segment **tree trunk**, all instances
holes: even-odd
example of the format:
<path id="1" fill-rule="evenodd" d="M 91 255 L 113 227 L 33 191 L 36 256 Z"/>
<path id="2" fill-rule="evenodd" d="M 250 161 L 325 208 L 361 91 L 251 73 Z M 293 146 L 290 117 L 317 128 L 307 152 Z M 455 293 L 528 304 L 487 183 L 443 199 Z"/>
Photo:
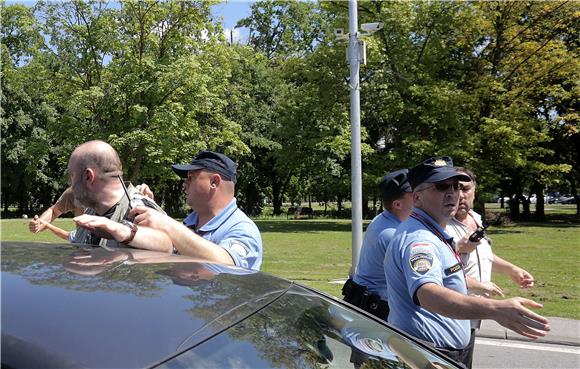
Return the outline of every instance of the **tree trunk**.
<path id="1" fill-rule="evenodd" d="M 529 220 L 530 218 L 530 203 L 529 199 L 525 197 L 521 192 L 517 196 L 520 201 L 521 201 L 522 205 L 522 210 L 521 219 L 524 220 Z"/>
<path id="2" fill-rule="evenodd" d="M 272 186 L 272 192 L 273 214 L 275 215 L 279 215 L 281 214 L 282 202 L 282 198 L 279 183 L 275 182 L 274 182 Z"/>
<path id="3" fill-rule="evenodd" d="M 362 202 L 362 215 L 363 219 L 366 219 L 369 213 L 368 198 L 366 195 L 363 195 Z"/>
<path id="4" fill-rule="evenodd" d="M 519 203 L 519 199 L 516 195 L 515 197 L 509 199 L 509 205 L 510 219 L 514 220 L 518 220 L 520 218 Z"/>
<path id="5" fill-rule="evenodd" d="M 249 185 L 244 187 L 244 193 L 245 205 L 243 210 L 250 216 L 256 216 L 260 214 L 262 209 L 262 205 L 261 203 L 262 199 L 260 195 L 260 192 L 257 186 Z"/>
<path id="6" fill-rule="evenodd" d="M 544 204 L 545 206 L 543 191 L 543 187 L 540 183 L 535 183 L 533 189 L 536 195 L 536 207 L 534 215 L 534 219 L 538 221 L 542 221 L 545 220 L 545 209 Z"/>

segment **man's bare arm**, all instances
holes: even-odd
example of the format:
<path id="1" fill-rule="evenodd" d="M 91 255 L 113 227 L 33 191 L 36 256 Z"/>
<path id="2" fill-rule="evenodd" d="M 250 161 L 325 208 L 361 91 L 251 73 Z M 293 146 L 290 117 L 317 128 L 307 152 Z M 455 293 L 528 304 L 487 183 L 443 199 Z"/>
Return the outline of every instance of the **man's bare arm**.
<path id="1" fill-rule="evenodd" d="M 549 322 L 546 318 L 531 311 L 526 307 L 541 308 L 542 305 L 534 301 L 519 297 L 503 300 L 494 300 L 468 296 L 433 283 L 427 283 L 418 288 L 416 293 L 421 307 L 438 314 L 456 319 L 491 319 L 521 335 L 534 339 L 545 336 L 550 329 Z"/>
<path id="2" fill-rule="evenodd" d="M 517 284 L 522 288 L 533 287 L 534 283 L 534 278 L 530 273 L 523 269 L 494 254 L 494 258 L 492 267 L 492 271 L 508 276 Z"/>
<path id="3" fill-rule="evenodd" d="M 135 217 L 134 220 L 135 224 L 147 226 L 162 231 L 169 236 L 174 246 L 180 254 L 229 265 L 235 265 L 234 261 L 228 252 L 223 248 L 203 238 L 170 217 L 145 207 L 136 207 L 131 211 L 130 215 Z"/>
<path id="4" fill-rule="evenodd" d="M 131 228 L 121 223 L 118 223 L 104 217 L 85 214 L 74 218 L 75 223 L 80 226 L 90 230 L 100 232 L 107 235 L 107 238 L 112 238 L 119 242 L 126 240 L 131 235 Z M 129 242 L 129 246 L 142 249 L 167 253 L 171 253 L 173 249 L 172 242 L 168 235 L 161 231 L 145 226 L 139 226 L 132 241 Z"/>
<path id="5" fill-rule="evenodd" d="M 500 287 L 495 284 L 491 282 L 481 282 L 469 276 L 466 276 L 466 281 L 469 291 L 473 293 L 487 297 L 495 296 L 499 296 L 504 297 L 503 291 Z"/>
<path id="6" fill-rule="evenodd" d="M 41 219 L 39 219 L 40 223 L 45 227 L 50 230 L 53 234 L 67 241 L 68 241 L 69 234 L 70 232 L 64 230 L 45 221 Z"/>
<path id="7" fill-rule="evenodd" d="M 45 230 L 47 228 L 47 224 L 49 224 L 55 219 L 59 217 L 63 213 L 56 204 L 50 207 L 46 210 L 39 216 L 35 214 L 34 218 L 29 221 L 29 231 L 32 233 L 38 233 Z"/>

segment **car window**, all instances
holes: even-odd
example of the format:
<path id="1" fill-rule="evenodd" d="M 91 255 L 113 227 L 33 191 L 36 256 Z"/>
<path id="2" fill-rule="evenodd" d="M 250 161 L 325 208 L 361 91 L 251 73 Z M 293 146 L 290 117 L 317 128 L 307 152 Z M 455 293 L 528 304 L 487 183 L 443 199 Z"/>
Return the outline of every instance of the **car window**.
<path id="1" fill-rule="evenodd" d="M 161 368 L 360 368 L 456 368 L 452 364 L 421 347 L 412 341 L 392 331 L 383 325 L 331 300 L 299 287 L 293 287 L 290 291 L 270 305 L 223 332 L 163 364 Z"/>

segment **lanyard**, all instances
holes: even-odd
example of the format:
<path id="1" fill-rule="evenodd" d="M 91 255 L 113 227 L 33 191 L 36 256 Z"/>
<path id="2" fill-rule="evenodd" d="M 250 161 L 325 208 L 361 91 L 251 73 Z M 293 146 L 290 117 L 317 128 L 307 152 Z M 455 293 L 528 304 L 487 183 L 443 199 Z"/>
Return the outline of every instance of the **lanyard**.
<path id="1" fill-rule="evenodd" d="M 463 271 L 463 263 L 460 257 L 456 251 L 446 238 L 441 234 L 437 228 L 433 226 L 429 220 L 424 218 L 422 215 L 417 213 L 413 211 L 410 217 L 412 217 L 421 223 L 440 239 L 450 250 L 453 254 L 456 259 L 462 267 Z M 464 273 L 465 275 L 465 270 Z"/>
<path id="2" fill-rule="evenodd" d="M 193 232 L 202 237 L 206 234 L 214 231 L 230 219 L 239 208 L 236 205 L 236 209 L 229 214 L 223 221 L 221 221 L 219 225 L 214 229 L 206 231 L 199 229 L 197 229 L 196 225 L 188 226 Z M 199 216 L 198 219 L 199 221 Z"/>

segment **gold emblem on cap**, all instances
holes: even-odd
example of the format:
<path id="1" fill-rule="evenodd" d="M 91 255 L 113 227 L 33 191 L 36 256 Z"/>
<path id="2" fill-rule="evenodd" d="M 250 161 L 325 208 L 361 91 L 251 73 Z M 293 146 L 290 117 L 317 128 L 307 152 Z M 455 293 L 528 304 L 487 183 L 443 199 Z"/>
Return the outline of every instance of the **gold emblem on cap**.
<path id="1" fill-rule="evenodd" d="M 442 166 L 446 166 L 446 161 L 441 159 L 437 159 L 434 163 L 434 165 L 439 167 Z"/>

